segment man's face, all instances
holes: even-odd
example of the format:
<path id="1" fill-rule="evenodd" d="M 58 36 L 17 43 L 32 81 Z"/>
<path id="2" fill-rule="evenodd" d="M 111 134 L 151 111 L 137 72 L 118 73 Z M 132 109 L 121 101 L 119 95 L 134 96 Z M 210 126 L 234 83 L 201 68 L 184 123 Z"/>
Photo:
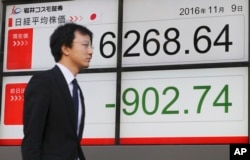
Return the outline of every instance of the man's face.
<path id="1" fill-rule="evenodd" d="M 93 51 L 92 45 L 90 39 L 91 38 L 87 35 L 82 35 L 80 32 L 76 31 L 75 33 L 75 37 L 72 43 L 72 47 L 70 49 L 70 57 L 72 64 L 79 68 L 80 69 L 84 68 L 88 68 L 89 66 L 90 61 L 92 57 Z"/>

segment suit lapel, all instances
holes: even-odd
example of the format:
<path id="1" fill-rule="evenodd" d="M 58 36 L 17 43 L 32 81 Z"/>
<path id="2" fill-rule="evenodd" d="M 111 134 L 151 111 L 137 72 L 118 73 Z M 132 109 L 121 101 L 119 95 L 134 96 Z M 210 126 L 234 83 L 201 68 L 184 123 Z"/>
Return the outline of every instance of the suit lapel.
<path id="1" fill-rule="evenodd" d="M 79 135 L 79 139 L 83 138 L 82 137 L 83 130 L 84 126 L 85 116 L 85 108 L 84 97 L 82 92 L 80 88 L 80 93 L 82 108 L 82 114 L 80 126 L 79 132 L 80 130 Z"/>
<path id="2" fill-rule="evenodd" d="M 60 91 L 63 95 L 65 102 L 66 102 L 67 110 L 70 116 L 71 122 L 74 127 L 75 131 L 77 127 L 75 121 L 75 114 L 73 108 L 73 102 L 70 92 L 68 88 L 69 88 L 67 83 L 60 69 L 58 68 L 60 67 L 55 66 L 52 70 L 55 75 L 55 79 L 58 85 L 59 85 Z"/>

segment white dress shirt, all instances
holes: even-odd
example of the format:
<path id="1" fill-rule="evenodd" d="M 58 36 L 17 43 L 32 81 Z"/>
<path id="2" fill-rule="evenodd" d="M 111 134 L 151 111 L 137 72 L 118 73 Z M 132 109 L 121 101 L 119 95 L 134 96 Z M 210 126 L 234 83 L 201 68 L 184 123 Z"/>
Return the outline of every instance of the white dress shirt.
<path id="1" fill-rule="evenodd" d="M 72 81 L 76 78 L 68 68 L 63 65 L 59 63 L 55 64 L 57 65 L 63 74 L 68 85 L 69 89 L 70 92 L 72 97 L 73 97 L 73 86 Z M 79 103 L 78 107 L 79 105 L 78 111 L 79 111 L 78 113 L 77 134 L 79 134 L 79 128 L 81 120 L 82 112 L 82 106 L 80 98 L 79 89 L 78 91 L 78 95 Z"/>

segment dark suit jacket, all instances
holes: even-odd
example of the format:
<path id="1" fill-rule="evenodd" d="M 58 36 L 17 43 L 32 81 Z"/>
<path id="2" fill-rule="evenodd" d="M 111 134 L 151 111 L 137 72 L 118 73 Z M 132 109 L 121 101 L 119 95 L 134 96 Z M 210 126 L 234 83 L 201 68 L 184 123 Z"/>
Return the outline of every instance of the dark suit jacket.
<path id="1" fill-rule="evenodd" d="M 77 135 L 76 130 L 75 118 L 72 98 L 66 81 L 62 73 L 59 68 L 56 66 L 50 70 L 41 72 L 33 76 L 29 82 L 25 90 L 23 119 L 24 123 L 24 136 L 21 149 L 22 151 L 23 160 L 75 160 L 77 156 L 82 160 L 85 160 L 80 144 L 81 136 L 83 132 L 85 112 L 84 106 L 83 95 L 81 94 L 83 117 L 82 115 L 80 126 L 79 136 Z"/>

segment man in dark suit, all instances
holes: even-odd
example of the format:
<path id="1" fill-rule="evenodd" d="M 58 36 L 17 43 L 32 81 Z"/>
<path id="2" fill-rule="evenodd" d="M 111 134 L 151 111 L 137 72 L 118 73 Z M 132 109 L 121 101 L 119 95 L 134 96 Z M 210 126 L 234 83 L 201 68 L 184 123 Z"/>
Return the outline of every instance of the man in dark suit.
<path id="1" fill-rule="evenodd" d="M 50 48 L 56 64 L 52 69 L 46 71 L 42 71 L 32 77 L 28 84 L 24 94 L 24 107 L 23 116 L 24 130 L 23 128 L 24 136 L 21 148 L 23 160 L 86 160 L 81 149 L 80 143 L 82 136 L 84 125 L 85 112 L 83 95 L 80 88 L 72 82 L 81 69 L 88 68 L 93 53 L 92 42 L 92 32 L 84 26 L 72 23 L 68 23 L 58 27 L 52 34 L 50 38 Z M 75 87 L 75 93 L 73 90 Z"/>

